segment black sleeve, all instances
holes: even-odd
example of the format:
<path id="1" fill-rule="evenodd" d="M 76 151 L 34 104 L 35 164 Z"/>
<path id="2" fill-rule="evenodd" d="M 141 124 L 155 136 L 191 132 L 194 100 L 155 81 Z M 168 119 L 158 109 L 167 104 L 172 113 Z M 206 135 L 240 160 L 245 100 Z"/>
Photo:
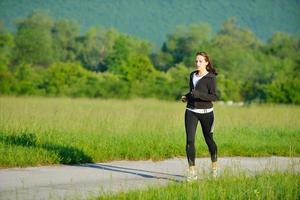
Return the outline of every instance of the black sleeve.
<path id="1" fill-rule="evenodd" d="M 218 97 L 217 96 L 216 78 L 214 77 L 213 76 L 209 84 L 208 85 L 208 93 L 206 93 L 200 92 L 196 90 L 192 90 L 191 93 L 194 98 L 198 98 L 205 101 L 216 101 Z"/>
<path id="2" fill-rule="evenodd" d="M 186 96 L 188 99 L 193 98 L 194 98 L 191 93 L 192 92 L 188 92 L 188 93 L 183 96 Z"/>
<path id="3" fill-rule="evenodd" d="M 190 73 L 189 86 L 189 92 L 184 95 L 185 96 L 188 98 L 191 98 L 192 97 L 191 93 L 192 89 L 192 83 L 193 85 L 192 81 L 192 77 Z"/>

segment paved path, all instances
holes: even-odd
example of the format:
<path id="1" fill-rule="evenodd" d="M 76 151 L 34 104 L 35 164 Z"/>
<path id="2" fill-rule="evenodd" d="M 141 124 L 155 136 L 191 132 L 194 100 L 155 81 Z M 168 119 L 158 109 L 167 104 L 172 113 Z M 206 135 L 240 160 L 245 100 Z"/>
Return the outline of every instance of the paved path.
<path id="1" fill-rule="evenodd" d="M 0 169 L 0 199 L 60 199 L 64 198 L 73 199 L 85 199 L 90 196 L 96 196 L 100 194 L 99 192 L 117 192 L 121 190 L 125 190 L 143 188 L 150 185 L 160 186 L 172 181 L 184 181 L 187 170 L 187 162 L 186 158 L 183 157 L 154 162 L 150 160 L 142 161 L 116 161 L 105 163 L 74 165 L 45 166 L 41 167 L 15 168 Z M 263 170 L 278 170 L 282 171 L 287 169 L 292 166 L 297 173 L 300 171 L 300 157 L 294 157 L 292 158 L 271 156 L 273 157 L 218 157 L 218 164 L 220 171 L 220 176 L 226 168 L 235 169 L 243 169 L 247 174 L 252 175 Z M 201 178 L 208 176 L 211 163 L 210 158 L 199 158 L 195 161 Z"/>

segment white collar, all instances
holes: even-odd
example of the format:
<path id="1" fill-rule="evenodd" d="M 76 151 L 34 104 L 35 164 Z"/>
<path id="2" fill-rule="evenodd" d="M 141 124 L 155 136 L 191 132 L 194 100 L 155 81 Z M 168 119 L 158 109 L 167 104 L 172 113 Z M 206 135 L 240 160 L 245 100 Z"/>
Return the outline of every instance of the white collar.
<path id="1" fill-rule="evenodd" d="M 209 73 L 208 70 L 206 73 L 201 76 L 196 75 L 196 73 L 194 73 L 194 76 L 198 78 L 201 78 Z"/>

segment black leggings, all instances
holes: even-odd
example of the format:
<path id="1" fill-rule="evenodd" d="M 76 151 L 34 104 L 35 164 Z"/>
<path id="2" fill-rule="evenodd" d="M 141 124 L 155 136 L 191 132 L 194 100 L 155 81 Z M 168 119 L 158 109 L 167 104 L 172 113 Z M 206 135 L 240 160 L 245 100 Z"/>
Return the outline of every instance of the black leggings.
<path id="1" fill-rule="evenodd" d="M 185 119 L 186 141 L 186 152 L 189 166 L 194 166 L 195 164 L 195 137 L 197 125 L 199 120 L 201 125 L 204 138 L 209 150 L 211 157 L 212 162 L 218 161 L 217 160 L 217 146 L 213 138 L 214 119 L 214 115 L 213 111 L 212 111 L 208 113 L 196 113 L 187 109 L 186 108 L 185 115 Z"/>

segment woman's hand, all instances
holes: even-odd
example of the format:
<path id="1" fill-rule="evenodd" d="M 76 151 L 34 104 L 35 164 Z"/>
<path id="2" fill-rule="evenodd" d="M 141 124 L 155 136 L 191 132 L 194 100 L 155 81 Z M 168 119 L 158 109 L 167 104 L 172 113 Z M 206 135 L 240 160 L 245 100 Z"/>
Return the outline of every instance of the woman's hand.
<path id="1" fill-rule="evenodd" d="M 187 102 L 187 98 L 184 94 L 181 98 L 182 103 L 183 102 Z"/>

